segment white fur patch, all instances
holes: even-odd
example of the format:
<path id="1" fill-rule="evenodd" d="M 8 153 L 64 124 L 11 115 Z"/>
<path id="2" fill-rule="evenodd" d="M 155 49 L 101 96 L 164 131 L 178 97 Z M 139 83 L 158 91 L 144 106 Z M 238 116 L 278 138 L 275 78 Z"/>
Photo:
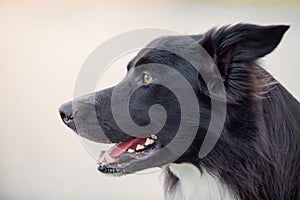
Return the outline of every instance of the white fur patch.
<path id="1" fill-rule="evenodd" d="M 170 170 L 179 180 L 176 185 L 173 191 L 165 194 L 166 200 L 235 200 L 228 190 L 226 186 L 223 185 L 217 177 L 214 177 L 204 170 L 202 174 L 196 166 L 187 163 L 177 164 L 172 163 L 168 166 Z"/>

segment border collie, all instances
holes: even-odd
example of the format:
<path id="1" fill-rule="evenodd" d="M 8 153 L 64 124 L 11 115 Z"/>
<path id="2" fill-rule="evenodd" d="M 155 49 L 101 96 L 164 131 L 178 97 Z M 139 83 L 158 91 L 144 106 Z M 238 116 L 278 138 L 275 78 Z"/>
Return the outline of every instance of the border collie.
<path id="1" fill-rule="evenodd" d="M 101 151 L 98 170 L 103 173 L 119 176 L 154 167 L 162 167 L 165 175 L 165 199 L 192 199 L 217 200 L 221 199 L 250 200 L 293 200 L 300 199 L 300 103 L 259 64 L 259 59 L 272 52 L 278 45 L 289 26 L 283 25 L 262 26 L 251 24 L 236 24 L 212 29 L 203 34 L 186 36 L 164 36 L 153 41 L 137 54 L 127 66 L 128 71 L 124 80 L 114 87 L 83 96 L 61 106 L 59 111 L 64 123 L 80 135 L 90 140 L 100 143 L 115 143 L 113 147 L 106 151 Z M 177 84 L 177 89 L 189 101 L 190 111 L 186 113 L 182 112 L 180 100 L 173 90 L 161 83 L 175 84 L 179 82 L 179 77 L 183 77 L 189 84 L 195 97 L 190 96 L 184 84 Z M 199 154 L 207 134 L 218 140 L 204 157 Z M 226 110 L 223 122 L 212 116 L 212 102 L 216 102 L 214 106 L 216 113 L 225 106 Z M 203 73 L 199 72 L 184 56 L 176 54 L 177 50 L 197 61 Z M 220 133 L 214 132 L 214 127 L 208 132 L 210 123 L 221 126 Z M 130 131 L 128 119 L 141 129 Z M 187 44 L 186 37 L 190 38 L 200 46 Z M 225 101 L 218 99 L 222 93 L 222 86 L 225 92 Z M 154 110 L 164 107 L 164 111 L 155 114 Z M 122 110 L 123 102 L 128 100 L 128 106 Z M 128 109 L 127 117 L 121 114 L 124 109 Z M 221 77 L 214 76 L 214 66 Z M 190 112 L 196 112 L 196 117 L 188 117 Z M 186 130 L 177 135 L 182 125 Z M 96 126 L 100 126 L 104 134 L 98 132 Z M 162 66 L 167 66 L 173 70 L 167 70 Z M 128 125 L 126 131 L 120 127 Z M 113 97 L 117 87 L 119 92 Z M 160 127 L 162 119 L 164 127 Z M 195 130 L 194 136 L 190 130 Z M 181 76 L 175 76 L 178 72 Z M 116 117 L 122 120 L 117 121 Z"/>

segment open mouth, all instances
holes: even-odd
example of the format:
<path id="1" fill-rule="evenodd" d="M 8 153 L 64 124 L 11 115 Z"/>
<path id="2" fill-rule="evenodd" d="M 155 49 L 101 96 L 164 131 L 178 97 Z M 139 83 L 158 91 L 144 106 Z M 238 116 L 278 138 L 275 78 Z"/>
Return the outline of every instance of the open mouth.
<path id="1" fill-rule="evenodd" d="M 158 139 L 156 135 L 151 135 L 150 137 L 144 138 L 134 138 L 130 140 L 118 143 L 108 150 L 106 151 L 101 151 L 98 161 L 99 166 L 98 170 L 103 173 L 107 174 L 116 175 L 120 175 L 127 174 L 124 169 L 127 166 L 131 163 L 138 160 L 147 158 L 160 148 L 160 143 L 159 145 Z"/>

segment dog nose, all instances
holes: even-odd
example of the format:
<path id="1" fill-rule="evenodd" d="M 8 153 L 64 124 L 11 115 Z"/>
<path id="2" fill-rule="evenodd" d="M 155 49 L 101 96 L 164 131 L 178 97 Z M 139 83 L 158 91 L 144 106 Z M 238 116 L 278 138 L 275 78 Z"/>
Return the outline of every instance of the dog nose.
<path id="1" fill-rule="evenodd" d="M 70 127 L 73 123 L 73 118 L 74 114 L 72 113 L 74 113 L 72 107 L 72 102 L 67 102 L 69 103 L 66 103 L 60 106 L 59 111 L 61 117 L 63 121 L 66 125 Z"/>

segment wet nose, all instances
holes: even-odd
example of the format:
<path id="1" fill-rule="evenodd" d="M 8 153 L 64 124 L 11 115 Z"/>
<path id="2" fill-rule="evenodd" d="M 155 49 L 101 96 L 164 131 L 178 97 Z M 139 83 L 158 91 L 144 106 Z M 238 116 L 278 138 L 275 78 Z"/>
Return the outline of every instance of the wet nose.
<path id="1" fill-rule="evenodd" d="M 66 103 L 60 106 L 59 111 L 59 113 L 63 121 L 66 125 L 70 127 L 74 122 L 73 123 L 73 118 L 74 114 L 72 113 L 74 113 L 72 107 L 72 102 L 67 102 L 69 103 Z"/>

